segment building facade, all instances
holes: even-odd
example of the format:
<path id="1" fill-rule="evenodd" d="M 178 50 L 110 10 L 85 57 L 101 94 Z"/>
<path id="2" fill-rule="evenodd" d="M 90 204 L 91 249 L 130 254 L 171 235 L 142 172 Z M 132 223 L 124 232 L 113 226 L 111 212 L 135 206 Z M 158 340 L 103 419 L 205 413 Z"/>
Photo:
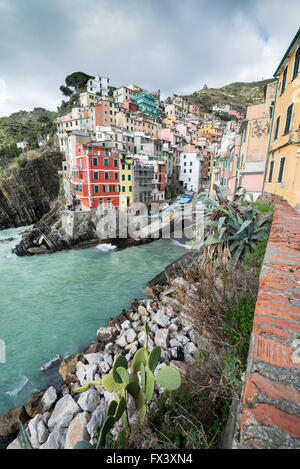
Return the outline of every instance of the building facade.
<path id="1" fill-rule="evenodd" d="M 277 81 L 277 88 L 272 126 L 270 134 L 270 141 L 267 158 L 267 169 L 264 180 L 264 193 L 271 194 L 285 198 L 292 206 L 300 209 L 300 27 L 297 33 L 285 54 L 274 75 Z"/>

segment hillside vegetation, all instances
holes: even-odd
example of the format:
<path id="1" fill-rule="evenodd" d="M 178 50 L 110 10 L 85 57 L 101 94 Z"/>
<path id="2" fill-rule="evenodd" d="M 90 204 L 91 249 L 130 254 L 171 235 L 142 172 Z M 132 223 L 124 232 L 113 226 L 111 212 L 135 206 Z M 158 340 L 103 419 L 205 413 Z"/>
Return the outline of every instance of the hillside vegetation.
<path id="1" fill-rule="evenodd" d="M 183 96 L 191 103 L 200 105 L 202 112 L 209 112 L 213 105 L 222 103 L 231 105 L 235 108 L 245 112 L 248 105 L 253 105 L 263 103 L 263 92 L 264 86 L 273 81 L 273 78 L 256 82 L 237 82 L 218 88 L 209 88 L 205 86 L 202 90 L 193 93 L 189 95 Z"/>
<path id="2" fill-rule="evenodd" d="M 56 129 L 55 125 L 53 121 L 58 113 L 41 108 L 34 108 L 33 111 L 22 111 L 16 112 L 7 117 L 0 118 L 0 152 L 3 153 L 4 149 L 10 146 L 14 148 L 17 142 L 25 140 L 34 148 L 37 146 L 37 138 L 40 137 L 42 138 L 49 134 L 54 134 Z M 6 156 L 4 153 L 0 156 Z"/>

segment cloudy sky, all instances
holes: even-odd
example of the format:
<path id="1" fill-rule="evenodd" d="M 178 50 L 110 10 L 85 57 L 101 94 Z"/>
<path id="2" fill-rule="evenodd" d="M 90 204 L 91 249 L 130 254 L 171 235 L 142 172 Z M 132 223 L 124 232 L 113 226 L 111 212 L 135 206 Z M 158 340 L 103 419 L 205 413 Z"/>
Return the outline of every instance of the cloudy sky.
<path id="1" fill-rule="evenodd" d="M 0 117 L 22 109 L 29 110 L 36 106 L 55 110 L 62 97 L 59 88 L 67 75 L 75 71 L 83 71 L 92 75 L 99 73 L 110 77 L 111 85 L 118 86 L 134 83 L 150 90 L 160 89 L 164 97 L 174 93 L 181 94 L 201 89 L 205 83 L 210 87 L 217 87 L 236 81 L 252 81 L 271 77 L 299 26 L 300 10 L 300 0 L 196 0 L 0 0 Z"/>

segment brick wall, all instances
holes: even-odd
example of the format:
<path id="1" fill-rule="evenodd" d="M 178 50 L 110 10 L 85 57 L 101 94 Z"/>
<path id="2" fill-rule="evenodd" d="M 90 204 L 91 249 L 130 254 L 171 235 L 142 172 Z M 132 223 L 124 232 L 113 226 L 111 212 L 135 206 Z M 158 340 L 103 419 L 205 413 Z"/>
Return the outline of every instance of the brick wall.
<path id="1" fill-rule="evenodd" d="M 293 209 L 287 202 L 277 199 L 275 203 L 275 211 L 267 249 L 261 274 L 259 290 L 255 312 L 252 337 L 248 360 L 248 364 L 239 425 L 239 442 L 237 446 L 241 448 L 300 448 L 300 214 Z"/>

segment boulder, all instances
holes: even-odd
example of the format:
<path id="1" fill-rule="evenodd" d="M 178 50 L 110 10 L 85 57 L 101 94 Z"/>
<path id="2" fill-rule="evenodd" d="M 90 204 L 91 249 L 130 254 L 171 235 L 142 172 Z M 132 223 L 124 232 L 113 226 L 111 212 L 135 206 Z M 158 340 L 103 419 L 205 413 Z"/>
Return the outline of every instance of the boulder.
<path id="1" fill-rule="evenodd" d="M 102 328 L 98 329 L 97 334 L 97 341 L 100 342 L 109 342 L 113 337 L 113 328 L 111 327 L 107 328 Z"/>
<path id="2" fill-rule="evenodd" d="M 126 339 L 129 344 L 135 341 L 137 337 L 137 335 L 133 328 L 129 328 L 126 332 Z"/>
<path id="3" fill-rule="evenodd" d="M 77 403 L 81 408 L 84 411 L 93 412 L 99 404 L 100 402 L 100 396 L 98 392 L 93 388 L 91 387 L 86 391 L 80 394 L 80 396 L 77 402 Z"/>
<path id="4" fill-rule="evenodd" d="M 20 406 L 9 410 L 3 414 L 0 418 L 0 438 L 10 436 L 15 434 L 15 437 L 19 430 L 19 420 L 24 424 L 30 419 L 26 411 L 24 406 Z M 10 442 L 15 438 L 12 436 Z"/>
<path id="5" fill-rule="evenodd" d="M 21 450 L 23 449 L 21 436 L 19 433 L 19 436 L 10 443 L 6 448 L 7 449 L 17 450 Z"/>
<path id="6" fill-rule="evenodd" d="M 197 352 L 197 348 L 195 344 L 192 342 L 188 342 L 184 347 L 184 354 L 193 355 Z"/>
<path id="7" fill-rule="evenodd" d="M 106 361 L 102 361 L 101 363 L 100 361 L 99 367 L 100 371 L 104 374 L 107 374 L 111 368 L 111 364 L 110 366 Z"/>
<path id="8" fill-rule="evenodd" d="M 44 444 L 40 446 L 40 449 L 64 449 L 66 440 L 66 437 L 68 429 L 66 428 L 60 427 L 56 427 L 50 434 L 47 440 Z"/>
<path id="9" fill-rule="evenodd" d="M 169 344 L 169 331 L 166 329 L 160 329 L 156 331 L 155 336 L 155 340 L 154 338 L 155 345 L 160 347 L 166 350 Z"/>
<path id="10" fill-rule="evenodd" d="M 125 335 L 121 335 L 123 336 L 118 336 L 120 337 L 116 340 L 116 344 L 121 347 L 123 348 L 127 345 L 127 341 Z"/>
<path id="11" fill-rule="evenodd" d="M 28 424 L 29 436 L 32 446 L 34 449 L 38 449 L 40 446 L 40 444 L 38 436 L 38 432 L 37 427 L 39 422 L 43 422 L 42 418 L 42 414 L 37 414 L 34 418 L 30 420 Z M 49 431 L 47 436 L 48 437 L 49 435 Z M 43 441 L 45 442 L 47 438 Z"/>
<path id="12" fill-rule="evenodd" d="M 39 443 L 42 444 L 46 441 L 48 437 L 50 432 L 49 431 L 43 420 L 40 420 L 37 425 L 37 434 Z"/>
<path id="13" fill-rule="evenodd" d="M 138 313 L 142 316 L 147 316 L 149 313 L 146 308 L 142 305 L 139 305 L 138 308 Z"/>
<path id="14" fill-rule="evenodd" d="M 99 426 L 101 419 L 105 420 L 106 416 L 107 408 L 108 407 L 107 402 L 103 398 L 100 403 L 94 411 L 92 412 L 91 417 L 87 425 L 86 424 L 86 428 L 91 438 L 95 437 L 97 428 Z"/>
<path id="15" fill-rule="evenodd" d="M 152 321 L 156 323 L 160 326 L 164 328 L 169 326 L 170 325 L 170 321 L 168 316 L 164 314 L 165 313 L 161 310 L 160 310 L 155 314 L 153 316 Z"/>
<path id="16" fill-rule="evenodd" d="M 68 429 L 66 437 L 65 449 L 72 449 L 77 442 L 84 440 L 88 441 L 90 438 L 89 434 L 87 431 L 86 426 L 90 420 L 90 416 L 87 411 L 78 414 L 71 422 Z"/>
<path id="17" fill-rule="evenodd" d="M 177 339 L 182 345 L 186 345 L 189 341 L 189 340 L 185 335 L 181 334 L 177 334 L 176 339 L 177 337 Z"/>
<path id="18" fill-rule="evenodd" d="M 49 410 L 57 400 L 57 393 L 54 387 L 52 386 L 50 386 L 45 392 L 41 400 L 41 412 L 43 413 Z"/>
<path id="19" fill-rule="evenodd" d="M 54 410 L 48 422 L 48 427 L 51 432 L 56 428 L 63 427 L 67 427 L 75 415 L 80 411 L 79 407 L 72 397 L 68 394 L 58 401 L 55 406 Z"/>
<path id="20" fill-rule="evenodd" d="M 94 374 L 96 373 L 97 369 L 97 365 L 85 365 L 81 362 L 78 362 L 76 366 L 76 375 L 82 387 L 94 379 Z"/>
<path id="21" fill-rule="evenodd" d="M 129 320 L 125 320 L 121 325 L 121 327 L 122 331 L 128 329 L 130 326 L 130 322 Z"/>
<path id="22" fill-rule="evenodd" d="M 92 353 L 84 355 L 84 358 L 87 360 L 88 364 L 93 365 L 99 365 L 99 364 L 103 359 L 103 354 L 101 353 Z"/>
<path id="23" fill-rule="evenodd" d="M 70 382 L 74 381 L 75 378 L 76 380 L 75 373 L 77 363 L 81 360 L 82 356 L 82 354 L 74 354 L 64 359 L 61 364 L 59 369 L 59 373 L 64 381 L 66 382 Z"/>
<path id="24" fill-rule="evenodd" d="M 32 394 L 27 401 L 25 408 L 28 415 L 33 418 L 34 417 L 38 414 L 42 412 L 42 406 L 41 402 L 45 392 L 44 390 L 37 393 Z"/>
<path id="25" fill-rule="evenodd" d="M 108 364 L 112 366 L 113 362 L 113 358 L 111 354 L 109 353 L 104 353 L 103 356 L 103 360 L 107 362 Z"/>

